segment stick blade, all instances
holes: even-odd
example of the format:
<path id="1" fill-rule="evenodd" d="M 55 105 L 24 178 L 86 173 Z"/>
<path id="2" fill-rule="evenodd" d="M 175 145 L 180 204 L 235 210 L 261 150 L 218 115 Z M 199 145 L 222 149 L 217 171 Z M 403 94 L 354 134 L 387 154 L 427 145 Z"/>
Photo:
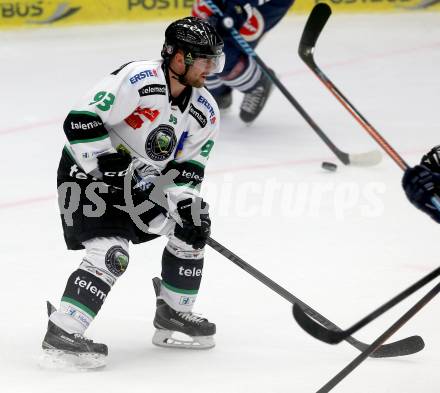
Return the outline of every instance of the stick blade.
<path id="1" fill-rule="evenodd" d="M 393 342 L 389 344 L 385 344 L 381 346 L 372 353 L 369 357 L 378 358 L 383 358 L 392 357 L 405 356 L 419 352 L 424 349 L 425 345 L 424 341 L 421 336 L 415 335 L 417 336 L 411 336 L 404 339 Z"/>
<path id="2" fill-rule="evenodd" d="M 331 14 L 331 10 L 330 6 L 324 3 L 318 3 L 313 9 L 306 23 L 300 42 L 299 49 L 299 53 L 300 57 L 306 56 L 314 48 L 318 38 L 320 34 Z"/>
<path id="3" fill-rule="evenodd" d="M 331 330 L 325 327 L 317 322 L 308 315 L 306 313 L 296 302 L 293 306 L 292 311 L 294 317 L 296 321 L 301 327 L 302 329 L 315 338 L 326 343 L 331 344 L 335 344 L 339 343 L 346 338 L 343 331 L 339 331 Z"/>
<path id="4" fill-rule="evenodd" d="M 380 151 L 378 150 L 374 150 L 363 153 L 353 154 L 349 154 L 349 158 L 350 164 L 357 166 L 373 166 L 379 164 L 382 160 L 382 155 Z"/>
<path id="5" fill-rule="evenodd" d="M 309 334 L 313 337 L 323 342 L 330 344 L 336 344 L 344 340 L 350 341 L 350 338 L 354 340 L 350 335 L 343 331 L 329 330 L 311 318 L 296 302 L 293 307 L 293 315 L 298 324 Z M 425 344 L 421 336 L 411 336 L 410 337 L 387 344 L 382 345 L 371 354 L 368 356 L 375 358 L 383 358 L 405 356 L 419 352 L 424 349 Z M 357 342 L 353 345 L 362 352 L 368 349 L 369 345 L 361 342 Z"/>

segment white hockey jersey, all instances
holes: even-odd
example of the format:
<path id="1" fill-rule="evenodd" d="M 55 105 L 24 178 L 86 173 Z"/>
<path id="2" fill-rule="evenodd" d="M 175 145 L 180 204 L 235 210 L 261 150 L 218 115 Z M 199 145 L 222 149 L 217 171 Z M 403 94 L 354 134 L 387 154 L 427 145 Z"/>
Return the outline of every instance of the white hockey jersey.
<path id="1" fill-rule="evenodd" d="M 106 77 L 90 90 L 74 107 L 64 122 L 64 130 L 68 140 L 66 146 L 78 165 L 87 173 L 100 176 L 97 171 L 97 156 L 112 153 L 121 149 L 129 152 L 131 156 L 152 166 L 160 172 L 166 169 L 178 169 L 180 174 L 172 186 L 178 189 L 179 199 L 196 194 L 204 176 L 204 169 L 218 132 L 220 119 L 217 104 L 209 92 L 204 88 L 195 88 L 187 87 L 180 96 L 178 102 L 171 100 L 169 89 L 162 65 L 162 60 L 155 61 L 137 61 L 126 64 Z"/>

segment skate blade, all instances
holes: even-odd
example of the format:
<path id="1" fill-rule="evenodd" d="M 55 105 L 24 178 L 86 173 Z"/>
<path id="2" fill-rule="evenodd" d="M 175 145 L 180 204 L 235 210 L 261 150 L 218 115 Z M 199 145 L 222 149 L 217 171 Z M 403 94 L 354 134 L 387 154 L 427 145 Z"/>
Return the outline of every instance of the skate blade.
<path id="1" fill-rule="evenodd" d="M 215 345 L 214 336 L 188 336 L 182 333 L 157 328 L 152 340 L 153 344 L 162 347 L 173 348 L 198 350 L 207 349 L 213 348 Z"/>
<path id="2" fill-rule="evenodd" d="M 39 359 L 39 364 L 42 368 L 59 370 L 70 371 L 76 371 L 96 369 L 104 367 L 106 364 L 106 356 L 95 353 L 89 353 L 77 354 L 70 352 L 53 349 L 44 349 L 42 354 Z"/>

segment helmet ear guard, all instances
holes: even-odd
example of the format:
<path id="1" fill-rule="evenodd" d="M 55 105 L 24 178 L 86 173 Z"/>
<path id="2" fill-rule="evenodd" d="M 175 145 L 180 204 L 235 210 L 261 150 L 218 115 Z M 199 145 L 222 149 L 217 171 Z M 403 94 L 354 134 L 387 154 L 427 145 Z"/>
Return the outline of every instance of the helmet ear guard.
<path id="1" fill-rule="evenodd" d="M 165 48 L 166 53 L 169 55 L 173 55 L 175 52 L 175 48 L 171 45 L 166 45 Z"/>
<path id="2" fill-rule="evenodd" d="M 176 49 L 177 49 L 174 45 L 170 44 L 165 41 L 161 52 L 161 56 L 165 61 L 169 62 L 170 59 L 174 56 L 177 51 Z"/>

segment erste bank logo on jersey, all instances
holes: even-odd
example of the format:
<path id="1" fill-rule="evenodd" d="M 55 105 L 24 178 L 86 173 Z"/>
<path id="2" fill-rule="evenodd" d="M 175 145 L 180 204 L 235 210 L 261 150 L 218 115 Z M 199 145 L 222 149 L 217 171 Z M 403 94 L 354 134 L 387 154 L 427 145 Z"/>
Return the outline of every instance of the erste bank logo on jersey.
<path id="1" fill-rule="evenodd" d="M 148 69 L 150 70 L 145 70 L 137 74 L 130 78 L 131 85 L 132 84 L 136 84 L 137 82 L 142 80 L 146 78 L 153 77 L 158 77 L 158 75 L 156 69 Z"/>
<path id="2" fill-rule="evenodd" d="M 216 117 L 215 112 L 212 106 L 206 98 L 200 95 L 197 100 L 200 103 L 207 108 L 210 114 L 210 120 L 211 124 L 215 124 L 216 121 Z"/>

